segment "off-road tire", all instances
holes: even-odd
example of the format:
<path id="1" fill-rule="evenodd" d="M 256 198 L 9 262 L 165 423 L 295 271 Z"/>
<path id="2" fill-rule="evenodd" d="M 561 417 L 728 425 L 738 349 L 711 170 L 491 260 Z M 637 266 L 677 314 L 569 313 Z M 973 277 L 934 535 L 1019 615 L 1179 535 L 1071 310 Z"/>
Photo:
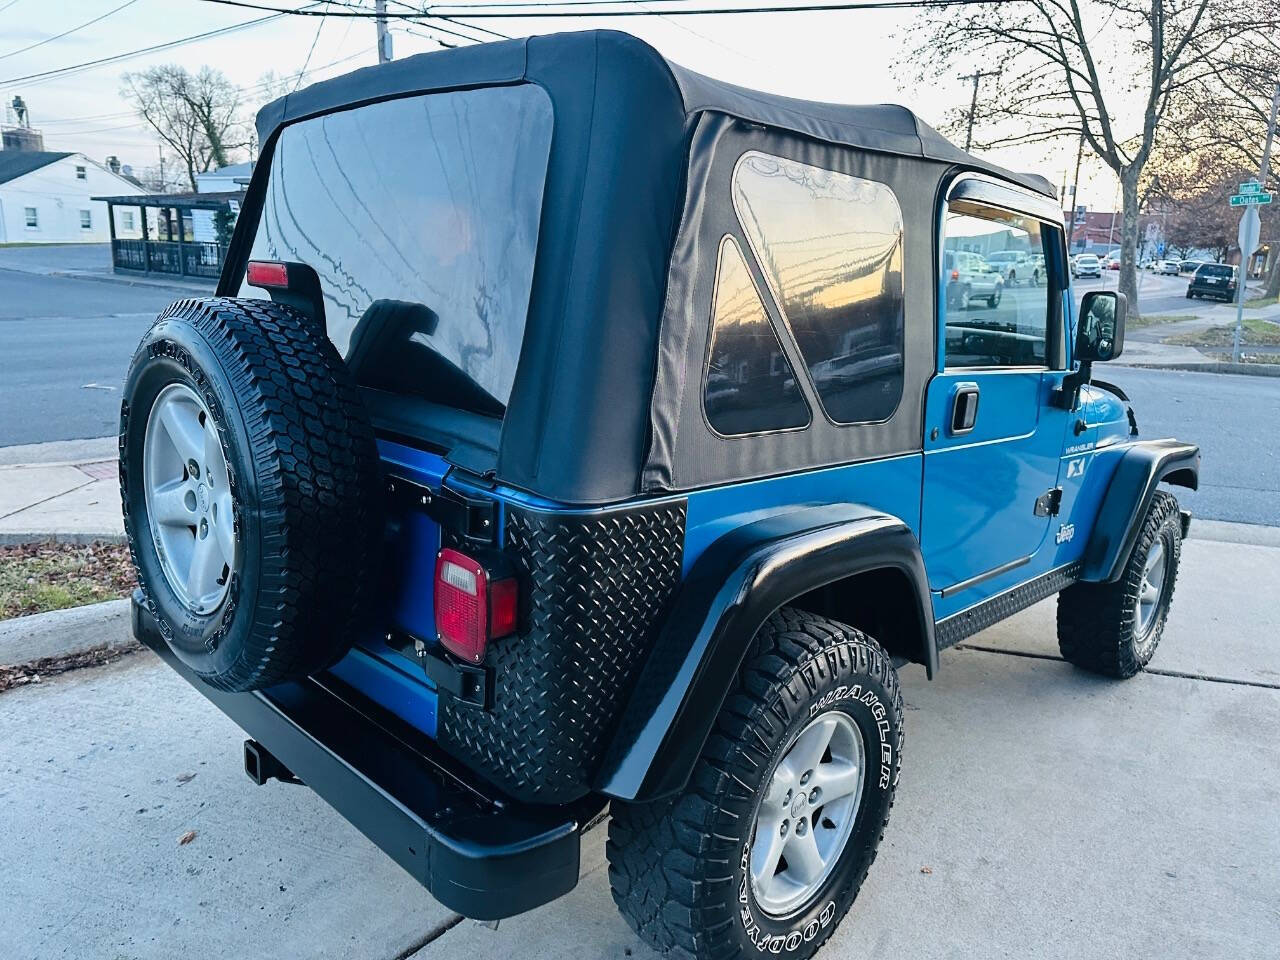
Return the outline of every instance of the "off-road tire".
<path id="1" fill-rule="evenodd" d="M 120 426 L 120 485 L 126 533 L 146 606 L 174 653 L 210 686 L 233 692 L 261 688 L 324 670 L 342 656 L 367 622 L 382 532 L 380 467 L 372 429 L 355 383 L 333 345 L 314 321 L 290 307 L 266 301 L 208 298 L 177 301 L 165 310 L 143 338 L 133 358 L 124 389 Z M 197 614 L 179 599 L 166 579 L 147 517 L 143 453 L 148 416 L 160 390 L 179 382 L 195 391 L 214 422 L 227 466 L 233 509 L 237 560 L 225 595 L 216 608 Z"/>
<path id="2" fill-rule="evenodd" d="M 685 790 L 675 797 L 648 803 L 613 802 L 606 850 L 612 895 L 626 921 L 645 942 L 664 954 L 690 960 L 722 960 L 766 954 L 804 960 L 826 941 L 851 906 L 873 862 L 888 819 L 899 774 L 903 732 L 903 705 L 895 669 L 879 643 L 851 627 L 799 610 L 783 608 L 767 621 L 753 641 Z M 792 738 L 811 718 L 831 710 L 843 711 L 855 721 L 865 741 L 866 777 L 852 832 L 832 873 L 809 901 L 788 917 L 775 920 L 757 908 L 747 864 L 755 819 L 764 787 Z"/>
<path id="3" fill-rule="evenodd" d="M 1060 650 L 1064 659 L 1086 670 L 1112 677 L 1127 678 L 1136 674 L 1149 663 L 1161 638 L 1172 599 L 1179 565 L 1182 530 L 1178 501 L 1169 493 L 1159 490 L 1155 495 L 1129 559 L 1120 578 L 1115 583 L 1077 583 L 1058 594 L 1057 625 Z M 1148 554 L 1158 540 L 1162 542 L 1166 557 L 1161 594 L 1153 620 L 1144 635 L 1138 631 L 1138 595 Z"/>

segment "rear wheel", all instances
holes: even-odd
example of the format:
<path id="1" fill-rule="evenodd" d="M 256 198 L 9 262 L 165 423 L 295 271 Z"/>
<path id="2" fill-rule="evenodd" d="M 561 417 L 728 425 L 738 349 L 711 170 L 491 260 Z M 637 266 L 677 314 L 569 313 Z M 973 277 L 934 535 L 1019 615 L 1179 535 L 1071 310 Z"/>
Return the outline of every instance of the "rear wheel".
<path id="1" fill-rule="evenodd" d="M 1059 593 L 1057 612 L 1059 646 L 1065 660 L 1090 671 L 1120 678 L 1133 676 L 1149 663 L 1160 641 L 1170 606 L 1179 565 L 1182 530 L 1177 499 L 1161 490 L 1155 495 L 1124 571 L 1115 583 L 1078 583 Z"/>
<path id="2" fill-rule="evenodd" d="M 809 958 L 830 935 L 852 904 L 875 856 L 893 801 L 900 764 L 903 707 L 895 670 L 879 644 L 853 628 L 801 611 L 785 609 L 772 616 L 757 635 L 685 790 L 674 798 L 643 804 L 614 802 L 607 846 L 612 894 L 624 917 L 641 938 L 661 952 L 694 960 L 720 960 L 765 952 L 792 958 Z"/>
<path id="3" fill-rule="evenodd" d="M 993 309 L 997 307 L 1001 301 L 1002 293 L 1001 289 L 997 287 L 993 294 L 987 298 L 988 307 Z"/>

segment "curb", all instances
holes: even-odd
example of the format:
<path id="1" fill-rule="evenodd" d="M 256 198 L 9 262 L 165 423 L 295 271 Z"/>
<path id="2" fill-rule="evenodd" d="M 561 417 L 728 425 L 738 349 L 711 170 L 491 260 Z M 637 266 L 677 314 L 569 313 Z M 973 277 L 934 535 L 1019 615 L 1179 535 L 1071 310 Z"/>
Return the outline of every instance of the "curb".
<path id="1" fill-rule="evenodd" d="M 133 640 L 130 622 L 130 600 L 125 598 L 0 621 L 0 666 L 15 666 L 47 658 L 56 658 L 79 654 L 98 647 L 129 645 Z"/>
<path id="2" fill-rule="evenodd" d="M 1280 364 L 1252 364 L 1215 361 L 1207 361 L 1203 363 L 1184 362 L 1162 363 L 1152 363 L 1134 362 L 1120 365 L 1132 368 L 1154 370 L 1169 370 L 1264 377 L 1280 377 Z"/>
<path id="3" fill-rule="evenodd" d="M 11 531 L 9 532 L 0 532 L 0 546 L 13 546 L 47 542 L 80 545 L 86 545 L 94 543 L 123 544 L 127 542 L 126 534 L 119 532 L 43 532 Z M 8 621 L 0 621 L 1 624 Z"/>
<path id="4" fill-rule="evenodd" d="M 140 278 L 134 279 L 123 276 L 70 271 L 52 271 L 43 275 L 66 279 L 89 280 L 127 285 L 134 287 L 160 289 L 198 295 L 212 295 L 217 285 L 216 279 L 207 284 L 199 283 L 184 284 L 150 280 Z"/>

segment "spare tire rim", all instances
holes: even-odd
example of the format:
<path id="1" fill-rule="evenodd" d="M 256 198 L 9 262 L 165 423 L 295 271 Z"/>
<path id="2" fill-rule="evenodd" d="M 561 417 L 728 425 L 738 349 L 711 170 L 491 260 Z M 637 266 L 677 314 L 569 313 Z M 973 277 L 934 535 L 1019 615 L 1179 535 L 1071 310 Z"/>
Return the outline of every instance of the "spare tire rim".
<path id="1" fill-rule="evenodd" d="M 1144 562 L 1142 577 L 1139 587 L 1137 601 L 1138 638 L 1140 642 L 1145 641 L 1150 637 L 1157 618 L 1164 589 L 1166 558 L 1163 539 L 1155 539 Z"/>
<path id="2" fill-rule="evenodd" d="M 756 817 L 749 863 L 752 890 L 759 907 L 771 917 L 786 917 L 804 908 L 819 892 L 833 872 L 847 844 L 857 817 L 865 780 L 865 746 L 859 726 L 842 711 L 828 711 L 809 722 L 785 750 L 769 780 Z"/>
<path id="3" fill-rule="evenodd" d="M 171 590 L 190 611 L 203 614 L 215 610 L 225 598 L 236 563 L 234 516 L 228 467 L 212 417 L 197 393 L 184 383 L 172 383 L 159 392 L 148 418 L 143 449 L 144 490 L 148 524 L 162 572 Z"/>

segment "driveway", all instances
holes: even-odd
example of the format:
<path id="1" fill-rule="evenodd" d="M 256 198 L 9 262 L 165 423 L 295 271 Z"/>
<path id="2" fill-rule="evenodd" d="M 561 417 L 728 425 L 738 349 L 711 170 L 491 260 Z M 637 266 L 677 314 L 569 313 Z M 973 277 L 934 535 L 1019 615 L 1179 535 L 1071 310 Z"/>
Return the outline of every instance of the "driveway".
<path id="1" fill-rule="evenodd" d="M 944 654 L 940 675 L 930 684 L 919 667 L 905 669 L 906 753 L 897 802 L 878 860 L 854 909 L 820 958 L 872 958 L 1271 958 L 1280 939 L 1280 834 L 1275 821 L 1280 787 L 1280 652 L 1275 647 L 1280 548 L 1197 539 L 1187 542 L 1171 622 L 1152 671 L 1124 683 L 1095 678 L 1061 663 L 1053 649 L 1053 602 L 1040 605 Z M 0 695 L 0 794 L 5 826 L 0 852 L 0 943 L 12 958 L 345 957 L 379 960 L 479 958 L 653 958 L 619 919 L 608 894 L 601 827 L 584 839 L 582 883 L 568 896 L 490 931 L 448 914 L 307 789 L 277 784 L 255 788 L 241 772 L 238 729 L 147 652 L 105 668 L 75 673 Z"/>

